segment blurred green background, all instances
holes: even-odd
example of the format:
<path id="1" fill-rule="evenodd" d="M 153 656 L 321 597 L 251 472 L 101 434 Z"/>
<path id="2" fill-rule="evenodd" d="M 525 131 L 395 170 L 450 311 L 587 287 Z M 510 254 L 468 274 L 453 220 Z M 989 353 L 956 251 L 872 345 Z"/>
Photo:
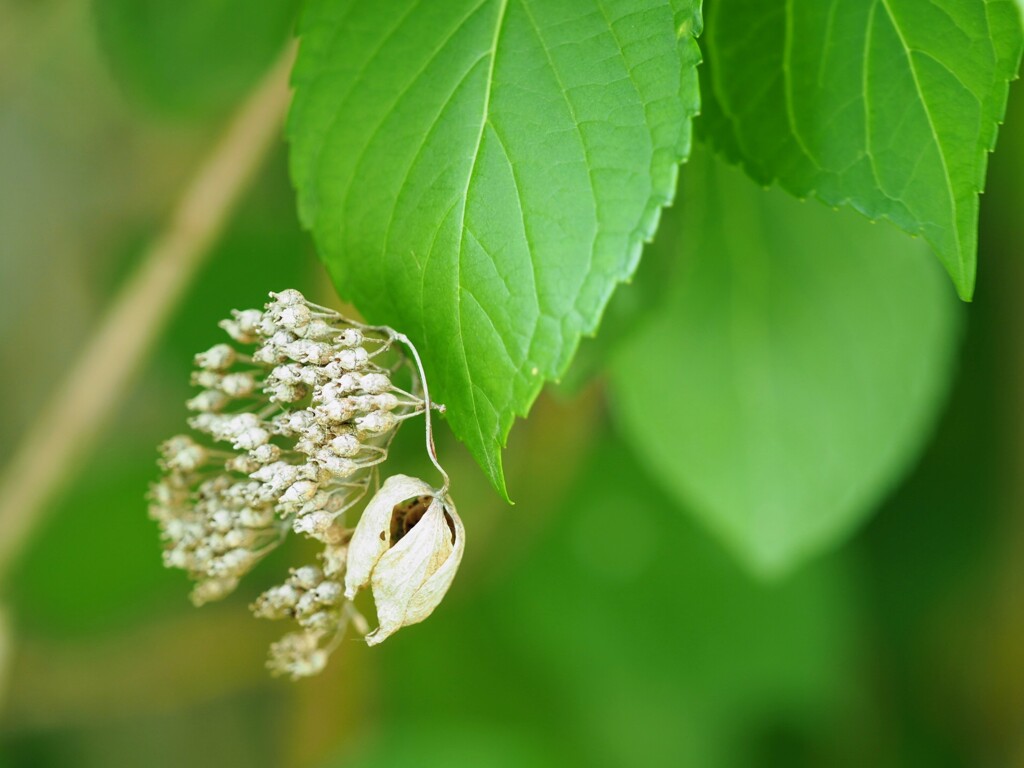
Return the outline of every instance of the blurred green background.
<path id="1" fill-rule="evenodd" d="M 285 629 L 250 617 L 245 605 L 300 557 L 294 549 L 274 553 L 231 600 L 197 610 L 188 603 L 185 579 L 161 567 L 156 529 L 145 514 L 145 486 L 155 475 L 155 444 L 182 427 L 192 354 L 219 339 L 216 323 L 232 307 L 258 306 L 267 291 L 293 285 L 323 303 L 337 303 L 307 239 L 297 226 L 283 143 L 274 151 L 109 425 L 59 497 L 4 589 L 5 634 L 0 682 L 0 765 L 21 766 L 726 766 L 1024 766 L 1024 302 L 1024 87 L 1017 82 L 983 199 L 978 298 L 967 308 L 953 387 L 922 458 L 850 541 L 780 580 L 758 581 L 666 491 L 616 427 L 601 366 L 601 339 L 583 350 L 589 380 L 545 395 L 513 432 L 506 467 L 515 507 L 503 506 L 466 452 L 447 436 L 440 441 L 471 542 L 454 588 L 432 618 L 373 649 L 347 641 L 321 677 L 296 684 L 269 678 L 263 666 L 267 645 Z M 116 83 L 99 45 L 126 35 L 115 9 L 68 0 L 0 0 L 0 339 L 0 462 L 6 461 L 174 203 L 232 108 L 287 36 L 291 10 L 241 26 L 246 58 L 215 54 L 180 20 L 181 38 Z M 421 472 L 417 434 L 403 434 L 395 467 Z M 137 23 L 168 24 L 155 3 L 139 3 Z M 619 335 L 614 322 L 605 321 L 608 345 Z"/>

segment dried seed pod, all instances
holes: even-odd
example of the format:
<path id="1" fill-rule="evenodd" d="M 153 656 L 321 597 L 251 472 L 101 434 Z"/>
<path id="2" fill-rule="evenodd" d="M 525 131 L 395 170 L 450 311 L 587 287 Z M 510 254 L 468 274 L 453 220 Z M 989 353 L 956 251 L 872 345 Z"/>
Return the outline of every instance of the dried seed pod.
<path id="1" fill-rule="evenodd" d="M 389 477 L 368 505 L 354 532 L 349 545 L 345 587 L 345 596 L 351 600 L 360 589 L 371 583 L 378 617 L 378 629 L 366 637 L 369 645 L 378 644 L 400 628 L 422 621 L 430 615 L 446 593 L 460 564 L 465 544 L 464 528 L 450 497 L 438 497 L 435 490 L 421 480 L 403 475 Z"/>

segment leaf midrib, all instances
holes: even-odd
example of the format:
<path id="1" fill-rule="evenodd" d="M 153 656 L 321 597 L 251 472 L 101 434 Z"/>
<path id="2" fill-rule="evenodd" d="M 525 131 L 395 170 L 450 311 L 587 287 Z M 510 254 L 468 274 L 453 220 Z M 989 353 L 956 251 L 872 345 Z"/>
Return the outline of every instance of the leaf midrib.
<path id="1" fill-rule="evenodd" d="M 479 416 L 478 399 L 475 393 L 481 390 L 474 383 L 468 360 L 468 356 L 465 342 L 461 274 L 466 231 L 465 220 L 468 204 L 469 191 L 476 169 L 484 132 L 490 116 L 490 106 L 497 52 L 509 0 L 500 0 L 490 52 L 480 124 L 471 162 L 462 196 L 462 203 L 459 222 L 459 245 L 456 260 L 456 305 L 459 348 L 467 382 L 474 393 L 471 397 L 474 421 L 481 446 L 487 445 Z M 433 252 L 427 254 L 423 272 L 422 285 L 425 286 L 426 267 Z M 425 311 L 424 294 L 421 289 L 421 300 L 420 304 L 421 322 Z M 500 491 L 506 496 L 504 487 Z M 497 471 L 496 476 L 501 477 L 501 473 Z"/>

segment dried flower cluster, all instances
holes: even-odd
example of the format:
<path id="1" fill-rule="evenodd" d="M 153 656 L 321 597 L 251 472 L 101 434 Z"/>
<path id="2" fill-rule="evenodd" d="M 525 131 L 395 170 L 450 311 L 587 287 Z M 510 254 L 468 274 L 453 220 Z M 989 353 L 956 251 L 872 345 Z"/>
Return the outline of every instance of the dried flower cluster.
<path id="1" fill-rule="evenodd" d="M 161 445 L 163 477 L 151 487 L 150 515 L 161 525 L 166 566 L 184 570 L 196 582 L 191 599 L 198 605 L 227 596 L 259 561 L 293 532 L 320 543 L 320 564 L 293 568 L 287 580 L 260 596 L 251 608 L 257 617 L 295 620 L 299 628 L 271 646 L 270 669 L 295 678 L 319 673 L 349 626 L 366 635 L 368 626 L 351 602 L 361 588 L 371 585 L 380 626 L 366 638 L 371 645 L 430 614 L 446 592 L 462 557 L 465 531 L 448 494 L 448 480 L 434 453 L 430 424 L 431 403 L 418 353 L 406 337 L 388 328 L 358 324 L 289 290 L 274 294 L 263 310 L 234 311 L 220 326 L 248 353 L 222 343 L 196 356 L 192 382 L 203 389 L 186 404 L 196 414 L 188 422 L 205 440 L 179 435 Z M 378 470 L 402 421 L 424 414 L 428 454 L 445 479 L 440 490 L 404 474 L 389 477 L 369 502 L 357 525 L 351 526 L 346 518 L 378 482 Z M 403 390 L 393 381 L 401 370 L 408 370 L 413 385 Z"/>

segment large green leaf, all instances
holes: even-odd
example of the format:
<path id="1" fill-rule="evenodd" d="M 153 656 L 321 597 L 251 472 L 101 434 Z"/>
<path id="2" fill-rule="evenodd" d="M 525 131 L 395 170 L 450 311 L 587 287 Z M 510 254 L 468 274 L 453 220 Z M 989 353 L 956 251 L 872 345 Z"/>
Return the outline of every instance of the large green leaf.
<path id="1" fill-rule="evenodd" d="M 1008 81 L 1015 76 L 1023 44 L 1018 9 L 1009 0 L 716 0 L 709 4 L 705 49 L 708 68 L 704 91 L 706 137 L 733 162 L 741 162 L 754 179 L 766 184 L 775 181 L 798 197 L 815 196 L 832 205 L 850 204 L 871 218 L 888 218 L 906 231 L 923 237 L 932 245 L 965 300 L 972 296 L 975 280 L 979 192 L 983 189 L 987 162 L 1005 106 Z"/>
<path id="2" fill-rule="evenodd" d="M 685 261 L 671 299 L 613 361 L 614 398 L 621 428 L 664 483 L 759 572 L 783 571 L 849 534 L 914 458 L 943 400 L 957 338 L 957 306 L 954 294 L 922 246 L 890 228 L 873 225 L 853 213 L 800 203 L 777 190 L 764 193 L 736 170 L 704 164 L 687 175 L 683 228 L 690 234 L 679 256 Z"/>
<path id="3" fill-rule="evenodd" d="M 562 375 L 583 334 L 593 331 L 614 287 L 633 273 L 643 242 L 653 234 L 661 207 L 673 197 L 678 164 L 690 145 L 689 119 L 697 110 L 696 46 L 691 36 L 700 26 L 696 0 L 403 0 L 389 3 L 313 0 L 304 15 L 289 132 L 302 221 L 310 228 L 339 291 L 370 319 L 403 329 L 421 347 L 432 388 L 447 405 L 450 423 L 504 495 L 500 450 L 516 415 L 525 415 L 545 380 Z"/>
<path id="4" fill-rule="evenodd" d="M 98 34 L 114 74 L 132 97 L 161 112 L 173 114 L 191 114 L 221 111 L 240 98 L 282 48 L 294 21 L 298 0 L 93 0 Z"/>

